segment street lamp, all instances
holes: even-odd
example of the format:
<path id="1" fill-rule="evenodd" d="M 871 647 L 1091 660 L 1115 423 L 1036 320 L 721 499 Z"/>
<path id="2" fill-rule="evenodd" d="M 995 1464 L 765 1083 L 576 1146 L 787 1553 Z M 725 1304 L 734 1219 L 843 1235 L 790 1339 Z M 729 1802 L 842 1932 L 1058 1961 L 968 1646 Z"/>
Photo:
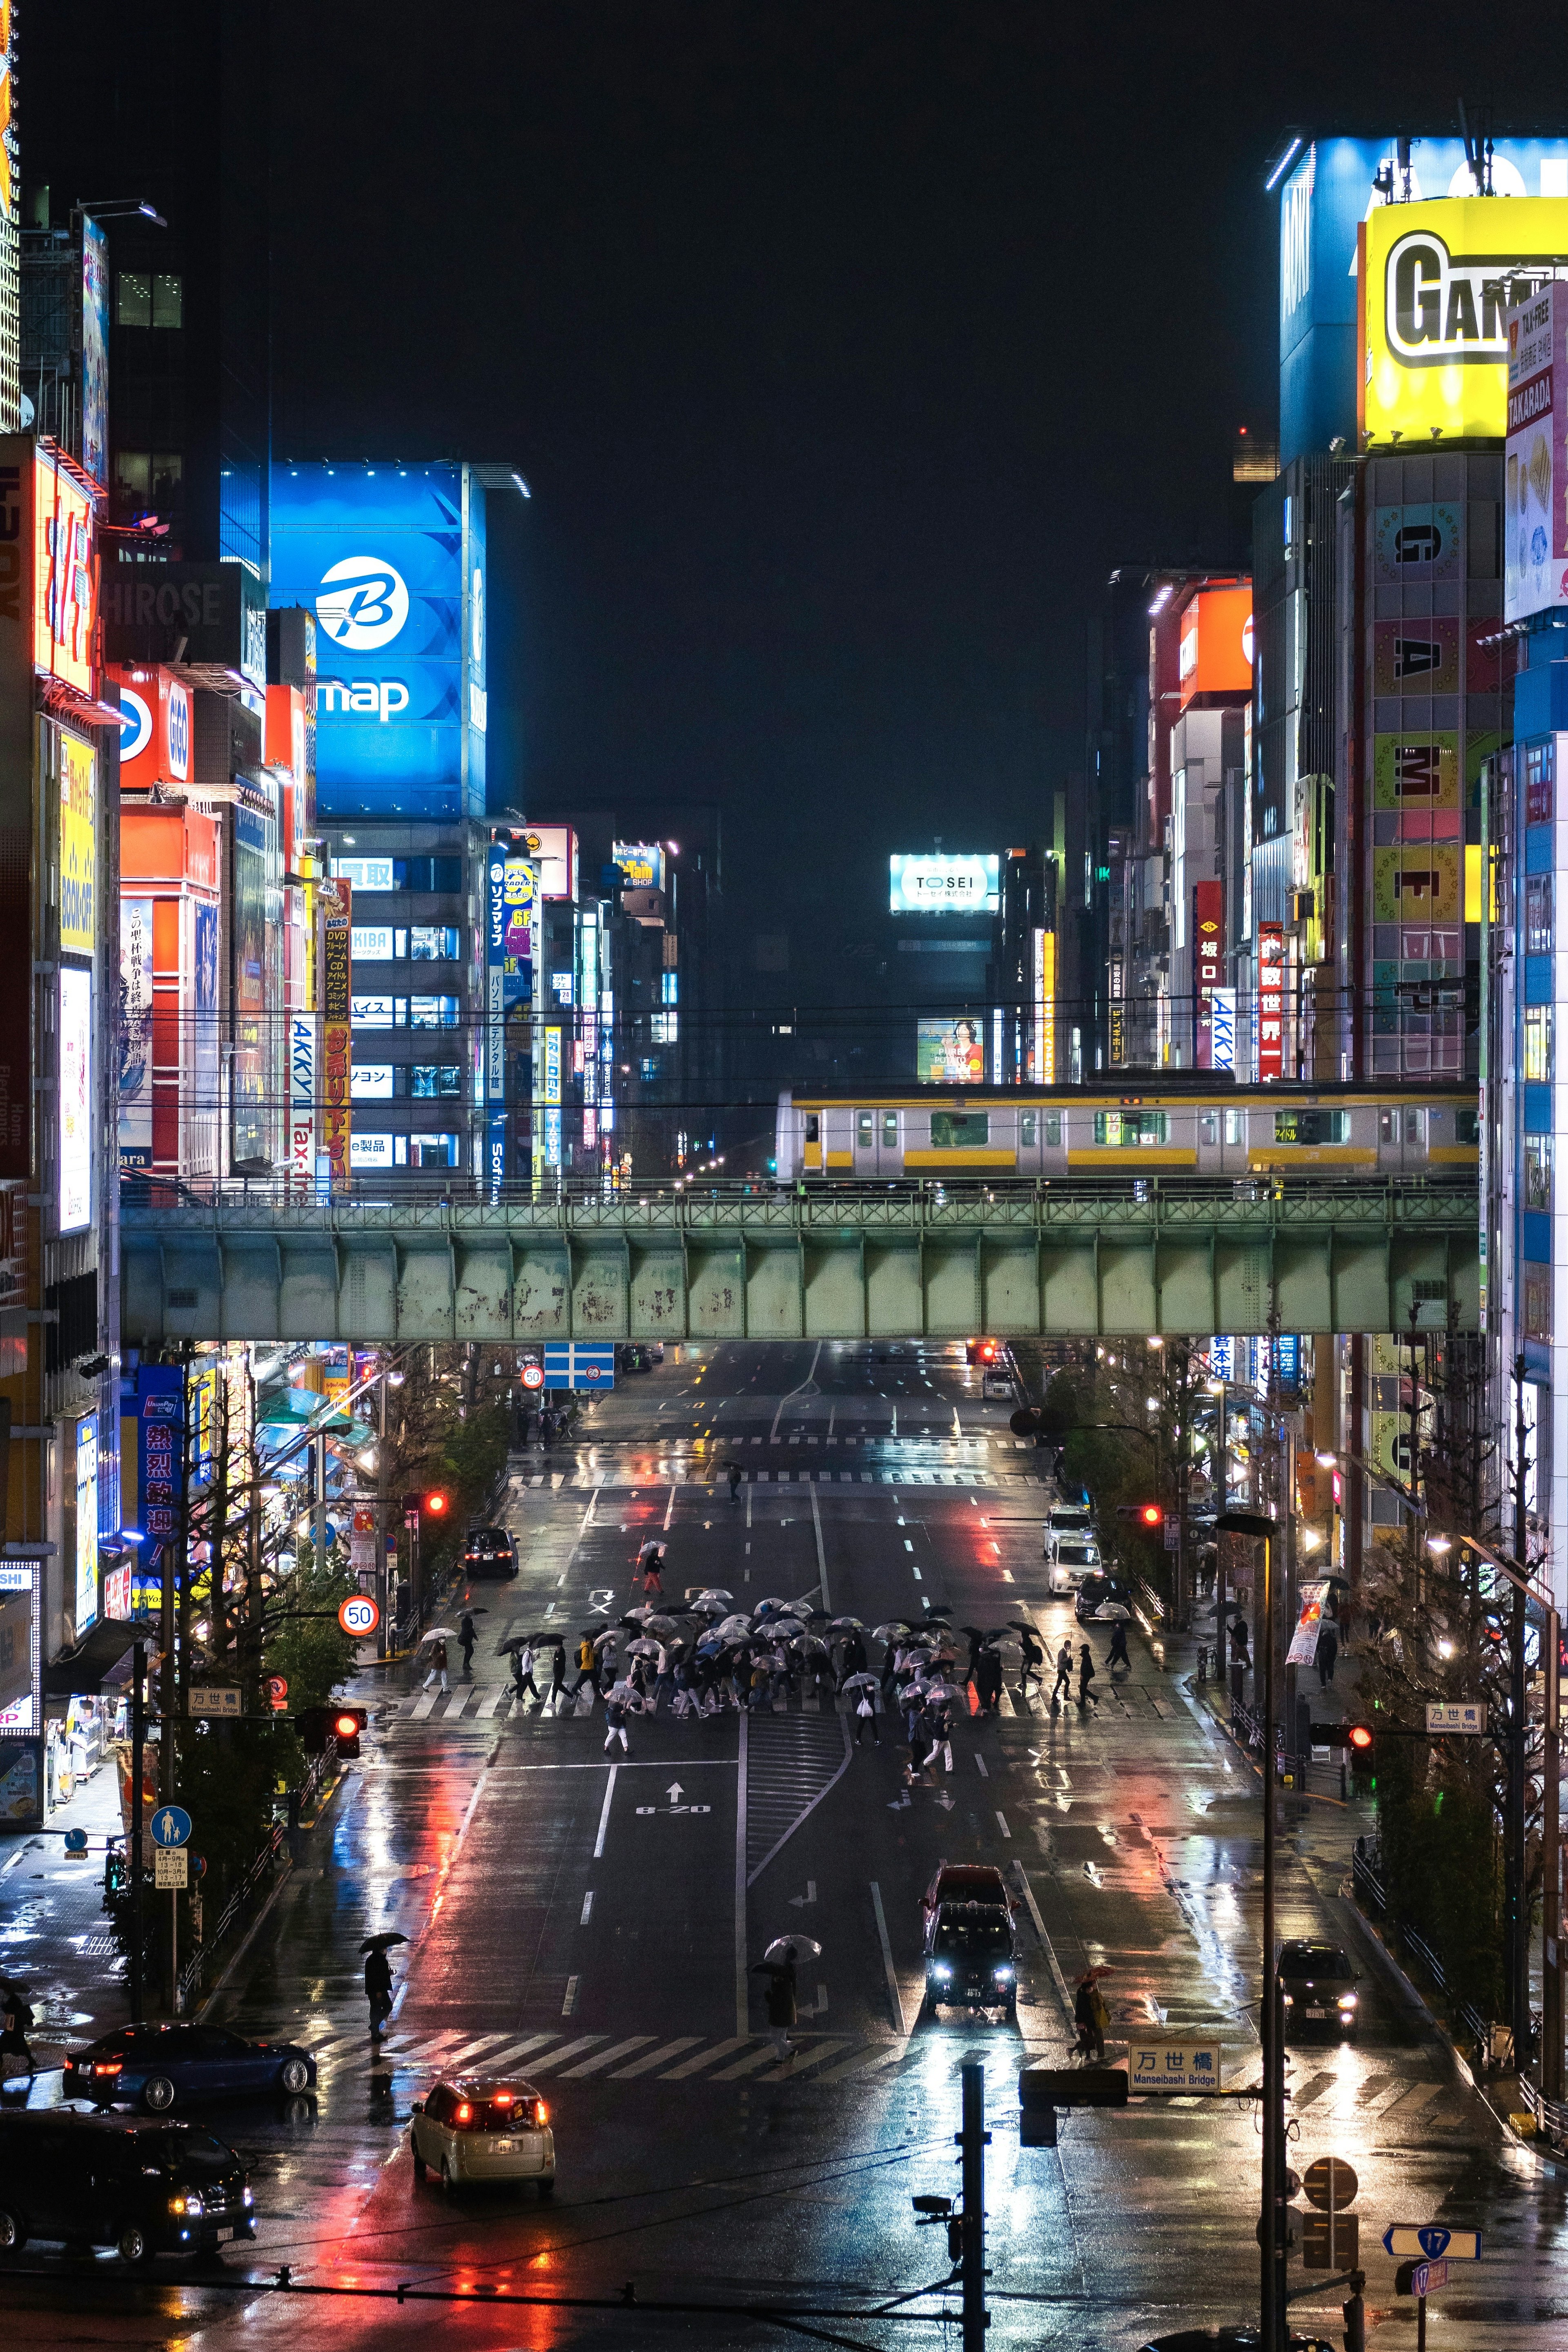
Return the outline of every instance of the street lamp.
<path id="1" fill-rule="evenodd" d="M 1261 2352 L 1287 2352 L 1285 2247 L 1282 2221 L 1285 2200 L 1283 2031 L 1276 1945 L 1276 1755 L 1278 1706 L 1274 1577 L 1274 1548 L 1279 1524 L 1272 1516 L 1245 1511 L 1225 1511 L 1217 1518 L 1217 1530 L 1261 1539 L 1263 1547 L 1260 1628 L 1264 1676 L 1263 1764 L 1264 1797 L 1262 1914 L 1261 1937 L 1263 1984 L 1260 2021 L 1263 2063 L 1260 2330 Z"/>

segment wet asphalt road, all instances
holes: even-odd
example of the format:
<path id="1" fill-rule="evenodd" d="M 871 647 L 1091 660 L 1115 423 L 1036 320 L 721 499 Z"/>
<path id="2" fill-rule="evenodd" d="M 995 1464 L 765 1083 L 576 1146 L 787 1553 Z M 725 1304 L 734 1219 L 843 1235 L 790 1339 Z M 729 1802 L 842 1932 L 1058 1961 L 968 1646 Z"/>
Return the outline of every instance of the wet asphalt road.
<path id="1" fill-rule="evenodd" d="M 779 2299 L 844 2313 L 943 2278 L 945 2249 L 913 2223 L 912 2195 L 955 2192 L 959 2062 L 978 2056 L 988 2071 L 992 2346 L 1134 2347 L 1164 2328 L 1248 2315 L 1256 2296 L 1257 2123 L 1248 2102 L 1154 2101 L 1067 2121 L 1059 2151 L 1019 2149 L 1015 2076 L 1024 2058 L 1062 2058 L 1071 2038 L 1061 1992 L 1091 1960 L 1113 1962 L 1111 2046 L 1217 2042 L 1231 2086 L 1257 2080 L 1258 1785 L 1186 1688 L 1136 1633 L 1125 1685 L 1101 1673 L 1090 1714 L 1018 1703 L 959 1730 L 953 1768 L 904 1789 L 902 1747 L 850 1749 L 847 1719 L 818 1710 L 632 1725 L 631 1759 L 603 1755 L 603 1716 L 515 1708 L 496 1640 L 532 1626 L 605 1624 L 630 1601 L 629 1565 L 647 1531 L 667 1529 L 666 1597 L 713 1582 L 737 1600 L 812 1595 L 872 1624 L 949 1601 L 956 1622 L 993 1626 L 1026 1612 L 1056 1647 L 1071 1607 L 1047 1598 L 1039 1533 L 1046 1491 L 955 1350 L 726 1346 L 624 1383 L 570 1453 L 519 1463 L 509 1511 L 524 1567 L 516 1585 L 487 1587 L 473 1685 L 423 1695 L 402 1668 L 372 1679 L 373 1733 L 210 2014 L 242 2030 L 298 2037 L 320 2056 L 315 2100 L 204 2112 L 255 2163 L 260 2242 L 223 2257 L 227 2276 L 475 2291 L 461 2307 L 224 2293 L 170 2272 L 133 2284 L 114 2262 L 27 2256 L 4 2289 L 21 2341 L 409 2344 L 438 2324 L 475 2348 L 789 2341 L 744 2316 L 485 2307 L 484 2292 L 728 2304 Z M 1369 2304 L 1393 2341 L 1414 2333 L 1377 2238 L 1391 2221 L 1482 2227 L 1488 2259 L 1429 2310 L 1434 2346 L 1511 2347 L 1568 2338 L 1562 2179 L 1511 2148 L 1362 1939 L 1342 1893 L 1355 1816 L 1317 1802 L 1291 1817 L 1281 1931 L 1347 1940 L 1364 1973 L 1360 2039 L 1292 2052 L 1293 2165 L 1332 2153 L 1355 2167 Z M 449 2202 L 411 2176 L 407 2109 L 443 2069 L 500 2067 L 536 2082 L 552 2105 L 560 2179 L 553 2205 L 506 2190 Z M 1018 2024 L 920 2015 L 919 1894 L 940 1856 L 1000 1863 L 1027 1895 Z M 800 2049 L 778 2063 L 748 1970 L 770 1937 L 794 1929 L 823 1945 L 802 1967 Z M 372 2056 L 360 1982 L 359 1937 L 382 1927 L 406 1933 L 392 2032 Z M 934 2340 L 929 2323 L 811 2319 L 831 2337 L 904 2347 Z M 1299 2324 L 1339 2327 L 1337 2290 L 1303 2296 Z M 733 1454 L 748 1475 L 733 1507 L 719 1467 Z"/>

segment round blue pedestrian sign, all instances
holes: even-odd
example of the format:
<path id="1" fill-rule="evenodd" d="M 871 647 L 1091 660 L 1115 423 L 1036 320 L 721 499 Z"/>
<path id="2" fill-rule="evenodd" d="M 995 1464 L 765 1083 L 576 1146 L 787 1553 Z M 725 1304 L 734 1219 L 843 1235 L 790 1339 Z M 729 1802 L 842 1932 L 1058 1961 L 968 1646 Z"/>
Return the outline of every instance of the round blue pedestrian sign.
<path id="1" fill-rule="evenodd" d="M 86 1853 L 89 1843 L 87 1831 L 81 1829 L 72 1829 L 65 1832 L 64 1843 L 66 1853 L 73 1854 Z"/>
<path id="2" fill-rule="evenodd" d="M 151 1826 L 153 1843 L 156 1847 L 172 1849 L 184 1845 L 192 1833 L 192 1821 L 188 1813 L 177 1805 L 162 1806 L 153 1815 Z"/>

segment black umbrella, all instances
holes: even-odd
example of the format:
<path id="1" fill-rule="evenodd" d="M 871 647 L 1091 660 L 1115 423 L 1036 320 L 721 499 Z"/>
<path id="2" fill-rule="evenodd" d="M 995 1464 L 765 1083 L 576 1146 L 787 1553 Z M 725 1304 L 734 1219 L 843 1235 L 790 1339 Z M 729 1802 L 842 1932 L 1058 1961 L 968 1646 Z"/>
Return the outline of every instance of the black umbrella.
<path id="1" fill-rule="evenodd" d="M 399 1931 L 386 1931 L 363 1938 L 359 1949 L 365 1954 L 374 1950 L 384 1950 L 392 1946 L 408 1942 L 407 1937 Z"/>

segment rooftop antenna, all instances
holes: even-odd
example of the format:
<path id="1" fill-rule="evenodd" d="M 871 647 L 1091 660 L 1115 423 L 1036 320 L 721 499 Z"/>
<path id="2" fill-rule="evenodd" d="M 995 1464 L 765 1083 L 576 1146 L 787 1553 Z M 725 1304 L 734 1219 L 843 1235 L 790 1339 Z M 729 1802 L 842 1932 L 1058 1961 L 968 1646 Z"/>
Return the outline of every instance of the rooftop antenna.
<path id="1" fill-rule="evenodd" d="M 1490 110 L 1482 110 L 1477 130 L 1471 132 L 1463 99 L 1458 102 L 1458 121 L 1466 159 L 1477 195 L 1491 196 L 1495 192 L 1493 183 L 1493 164 L 1494 144 L 1487 127 Z"/>

